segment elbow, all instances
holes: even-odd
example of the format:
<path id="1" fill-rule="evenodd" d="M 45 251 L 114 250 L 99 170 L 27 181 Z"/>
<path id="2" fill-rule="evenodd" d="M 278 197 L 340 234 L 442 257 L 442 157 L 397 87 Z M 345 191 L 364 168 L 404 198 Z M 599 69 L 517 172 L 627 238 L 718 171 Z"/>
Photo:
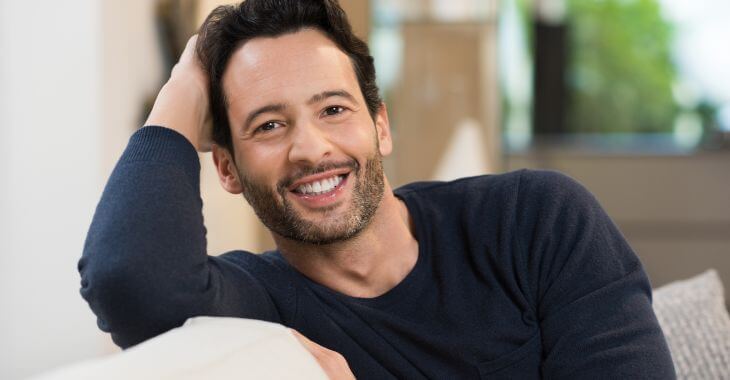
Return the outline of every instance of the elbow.
<path id="1" fill-rule="evenodd" d="M 119 309 L 121 305 L 129 301 L 121 302 L 120 295 L 125 291 L 124 287 L 129 285 L 129 276 L 119 269 L 100 260 L 96 260 L 85 252 L 78 265 L 80 277 L 80 293 L 82 297 L 89 305 L 91 309 L 98 318 L 98 324 L 100 329 L 106 332 L 112 332 L 109 322 L 116 319 L 115 317 L 121 314 Z"/>
<path id="2" fill-rule="evenodd" d="M 87 248 L 78 264 L 78 268 L 81 278 L 80 294 L 86 300 L 97 319 L 97 324 L 100 329 L 111 334 L 115 344 L 123 348 L 132 346 L 182 324 L 188 315 L 196 314 L 193 309 L 200 307 L 202 302 L 185 302 L 190 300 L 180 294 L 180 288 L 185 288 L 186 284 L 196 282 L 187 277 L 181 279 L 174 274 L 174 270 L 164 271 L 156 265 L 151 255 L 127 255 L 108 247 L 103 253 Z M 147 257 L 147 260 L 139 260 L 140 257 Z"/>
<path id="3" fill-rule="evenodd" d="M 106 260 L 101 260 L 85 251 L 77 266 L 81 277 L 80 286 L 80 294 L 97 318 L 97 325 L 100 330 L 111 334 L 113 341 L 122 348 L 127 348 L 155 335 L 154 329 L 156 324 L 149 321 L 147 317 L 149 313 L 145 313 L 145 297 L 140 292 L 140 279 L 129 269 Z"/>

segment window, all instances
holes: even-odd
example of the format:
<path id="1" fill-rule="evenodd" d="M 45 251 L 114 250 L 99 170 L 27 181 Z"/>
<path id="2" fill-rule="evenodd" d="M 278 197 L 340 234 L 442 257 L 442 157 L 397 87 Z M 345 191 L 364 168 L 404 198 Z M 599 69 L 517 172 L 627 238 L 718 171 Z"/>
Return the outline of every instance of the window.
<path id="1" fill-rule="evenodd" d="M 730 50 L 723 46 L 730 37 L 730 26 L 725 19 L 730 12 L 730 3 L 724 0 L 504 0 L 500 12 L 500 57 L 504 114 L 505 144 L 509 150 L 524 148 L 536 141 L 595 143 L 605 148 L 684 153 L 700 147 L 715 148 L 730 129 Z"/>

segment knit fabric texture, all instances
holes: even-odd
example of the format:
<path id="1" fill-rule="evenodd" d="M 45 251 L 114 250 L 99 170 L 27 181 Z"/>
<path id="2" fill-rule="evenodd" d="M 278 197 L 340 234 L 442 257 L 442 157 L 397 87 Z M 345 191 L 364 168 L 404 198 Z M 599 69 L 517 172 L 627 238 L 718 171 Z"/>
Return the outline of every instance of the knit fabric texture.
<path id="1" fill-rule="evenodd" d="M 673 282 L 654 291 L 654 308 L 667 340 L 673 359 L 678 378 L 690 380 L 730 379 L 730 318 L 726 309 L 723 285 L 716 270 L 712 269 L 690 279 Z"/>

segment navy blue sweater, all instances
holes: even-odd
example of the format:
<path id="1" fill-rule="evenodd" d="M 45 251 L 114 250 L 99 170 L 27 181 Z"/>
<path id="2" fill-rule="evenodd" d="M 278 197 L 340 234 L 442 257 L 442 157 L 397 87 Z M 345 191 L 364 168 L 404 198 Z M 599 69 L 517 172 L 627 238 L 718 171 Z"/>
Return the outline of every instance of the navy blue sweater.
<path id="1" fill-rule="evenodd" d="M 554 172 L 523 171 L 444 182 L 415 183 L 398 189 L 394 193 L 405 202 L 415 225 L 420 254 L 415 266 L 402 282 L 378 298 L 355 298 L 333 291 L 296 272 L 277 251 L 257 255 L 239 250 L 216 256 L 207 256 L 199 184 L 199 157 L 186 139 L 172 130 L 148 126 L 135 133 L 111 176 L 95 214 L 80 262 L 81 293 L 97 316 L 100 329 L 111 333 L 114 341 L 124 349 L 182 324 L 187 318 L 200 315 L 247 317 L 281 323 L 297 330 L 319 344 L 343 354 L 356 376 L 363 379 L 540 378 L 670 379 L 675 377 L 669 351 L 652 309 L 650 284 L 639 260 L 593 197 L 575 181 Z"/>

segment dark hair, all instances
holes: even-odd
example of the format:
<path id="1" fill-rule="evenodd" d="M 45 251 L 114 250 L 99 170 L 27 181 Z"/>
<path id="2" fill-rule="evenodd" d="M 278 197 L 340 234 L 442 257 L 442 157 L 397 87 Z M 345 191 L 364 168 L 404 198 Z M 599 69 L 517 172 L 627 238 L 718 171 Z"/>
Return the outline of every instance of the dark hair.
<path id="1" fill-rule="evenodd" d="M 296 32 L 304 28 L 311 27 L 321 31 L 339 47 L 350 59 L 369 112 L 373 120 L 379 109 L 381 102 L 375 80 L 376 76 L 373 60 L 366 43 L 354 35 L 345 13 L 335 0 L 247 0 L 237 5 L 219 6 L 208 16 L 201 27 L 196 48 L 204 69 L 208 73 L 211 112 L 213 121 L 212 141 L 233 153 L 230 127 L 226 109 L 226 100 L 222 84 L 222 77 L 230 58 L 235 50 L 249 40 L 258 37 L 273 37 Z"/>

